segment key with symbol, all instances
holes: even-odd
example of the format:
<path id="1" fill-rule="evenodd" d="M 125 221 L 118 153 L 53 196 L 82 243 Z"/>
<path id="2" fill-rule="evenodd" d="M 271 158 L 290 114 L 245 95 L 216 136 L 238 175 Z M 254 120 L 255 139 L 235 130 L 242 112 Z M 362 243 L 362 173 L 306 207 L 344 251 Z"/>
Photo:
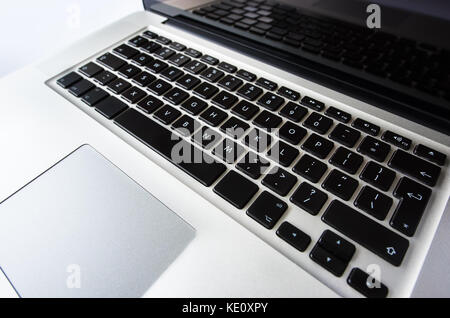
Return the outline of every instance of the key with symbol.
<path id="1" fill-rule="evenodd" d="M 328 198 L 327 194 L 310 185 L 306 182 L 303 182 L 298 188 L 295 192 L 290 199 L 293 203 L 300 207 L 309 213 L 313 215 L 317 215 L 327 200 Z"/>
<path id="2" fill-rule="evenodd" d="M 393 193 L 395 197 L 400 198 L 400 201 L 389 224 L 394 228 L 408 236 L 413 236 L 419 224 L 432 192 L 430 189 L 404 176 L 399 182 Z"/>
<path id="3" fill-rule="evenodd" d="M 271 230 L 281 217 L 287 208 L 287 204 L 283 201 L 279 199 L 267 191 L 264 191 L 254 202 L 247 211 L 247 215 L 249 216 L 266 228 Z"/>
<path id="4" fill-rule="evenodd" d="M 306 250 L 311 241 L 310 236 L 306 234 L 302 231 L 288 222 L 284 221 L 281 225 L 276 232 L 277 236 L 278 236 L 292 246 L 298 250 L 302 252 Z"/>

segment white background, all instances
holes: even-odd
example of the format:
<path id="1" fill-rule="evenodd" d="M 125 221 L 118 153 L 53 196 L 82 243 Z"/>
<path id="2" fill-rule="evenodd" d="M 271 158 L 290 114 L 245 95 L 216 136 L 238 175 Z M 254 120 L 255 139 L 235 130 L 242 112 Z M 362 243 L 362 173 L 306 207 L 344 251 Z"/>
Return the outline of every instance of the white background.
<path id="1" fill-rule="evenodd" d="M 100 28 L 117 20 L 124 16 L 136 11 L 143 10 L 142 0 L 8 0 L 0 0 L 0 37 L 2 41 L 0 52 L 0 77 L 59 50 L 73 42 Z"/>

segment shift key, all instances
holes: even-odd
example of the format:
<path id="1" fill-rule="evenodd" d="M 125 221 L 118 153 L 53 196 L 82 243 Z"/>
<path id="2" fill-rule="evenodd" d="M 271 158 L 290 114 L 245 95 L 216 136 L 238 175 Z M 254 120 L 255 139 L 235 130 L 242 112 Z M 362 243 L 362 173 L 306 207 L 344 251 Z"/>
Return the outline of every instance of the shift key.
<path id="1" fill-rule="evenodd" d="M 341 201 L 333 200 L 323 215 L 322 220 L 329 225 L 333 227 L 351 239 L 357 242 L 390 263 L 395 266 L 400 266 L 409 246 L 409 241 L 369 218 L 340 202 Z"/>

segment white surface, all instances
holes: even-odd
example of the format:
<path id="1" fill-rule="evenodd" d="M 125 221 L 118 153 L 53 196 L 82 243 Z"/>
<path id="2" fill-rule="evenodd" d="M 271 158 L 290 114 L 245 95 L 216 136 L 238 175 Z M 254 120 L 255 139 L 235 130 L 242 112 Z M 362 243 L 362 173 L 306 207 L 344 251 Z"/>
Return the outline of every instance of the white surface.
<path id="1" fill-rule="evenodd" d="M 123 17 L 132 12 L 143 10 L 142 0 L 41 0 L 37 1 L 31 0 L 17 1 L 5 0 L 1 2 L 0 19 L 0 37 L 3 43 L 0 52 L 0 77 L 9 73 L 40 58 L 53 53 L 94 31 Z"/>
<path id="2" fill-rule="evenodd" d="M 179 179 L 191 184 L 198 184 L 178 169 L 172 176 L 168 171 L 161 169 L 159 165 L 175 168 L 155 153 L 149 152 L 144 156 L 47 86 L 44 82 L 61 71 L 74 65 L 73 60 L 79 61 L 133 33 L 142 27 L 158 21 L 158 17 L 143 13 L 129 17 L 76 45 L 61 55 L 52 58 L 38 68 L 29 68 L 15 73 L 0 83 L 0 94 L 5 97 L 0 106 L 0 147 L 9 150 L 0 156 L 0 198 L 6 197 L 79 146 L 88 143 L 128 175 L 179 215 L 197 230 L 196 238 L 145 295 L 148 296 L 247 297 L 337 297 L 334 292 L 286 257 L 282 256 L 262 240 L 182 183 Z M 0 295 L 12 295 L 11 288 L 4 288 L 0 289 Z M 28 87 L 27 94 L 20 94 L 24 86 Z"/>
<path id="3" fill-rule="evenodd" d="M 275 230 L 267 230 L 251 219 L 241 210 L 236 209 L 213 193 L 212 188 L 205 188 L 150 150 L 144 145 L 90 108 L 58 87 L 55 89 L 84 112 L 122 138 L 140 152 L 164 168 L 177 178 L 243 226 L 291 260 L 342 296 L 359 296 L 357 292 L 348 287 L 345 278 L 352 267 L 359 267 L 364 270 L 371 264 L 378 264 L 382 272 L 382 280 L 390 289 L 390 296 L 396 297 L 410 295 L 450 192 L 450 179 L 445 168 L 428 206 L 429 210 L 421 223 L 414 238 L 410 239 L 411 245 L 401 266 L 396 268 L 352 240 L 358 250 L 341 278 L 334 277 L 329 272 L 312 262 L 308 255 L 313 243 L 304 253 L 300 253 L 274 235 Z M 298 91 L 303 95 L 307 95 L 322 101 L 327 105 L 332 105 L 378 125 L 385 129 L 392 130 L 419 143 L 424 143 L 437 150 L 450 154 L 449 148 L 442 144 L 450 144 L 450 139 L 423 127 L 366 104 L 265 64 L 211 42 L 165 24 L 159 24 L 154 14 L 136 14 L 124 20 L 111 28 L 104 30 L 95 36 L 75 45 L 72 49 L 39 65 L 39 69 L 50 75 L 58 73 L 57 78 L 61 76 L 61 70 L 67 70 L 73 66 L 76 68 L 88 62 L 81 57 L 95 58 L 107 50 L 105 42 L 113 47 L 117 45 L 112 37 L 108 40 L 105 36 L 115 34 L 117 39 L 134 25 L 138 27 L 148 26 L 152 31 L 211 55 L 254 73 L 258 76 L 267 78 Z M 290 206 L 279 222 L 280 223 L 286 220 L 295 225 L 312 237 L 313 242 L 316 242 L 324 230 L 330 228 L 319 219 L 321 215 L 313 216 L 289 203 L 290 193 L 284 199 Z M 386 220 L 379 223 L 390 229 L 389 220 L 394 212 L 392 208 Z M 48 82 L 51 87 L 56 87 L 54 79 Z M 258 180 L 261 191 L 266 188 Z M 128 37 L 132 37 L 137 33 L 129 32 Z M 336 197 L 329 195 L 329 202 Z M 305 180 L 299 178 L 297 185 Z M 171 289 L 166 294 L 175 293 Z M 90 51 L 83 50 L 89 46 Z M 212 212 L 208 210 L 204 215 Z"/>

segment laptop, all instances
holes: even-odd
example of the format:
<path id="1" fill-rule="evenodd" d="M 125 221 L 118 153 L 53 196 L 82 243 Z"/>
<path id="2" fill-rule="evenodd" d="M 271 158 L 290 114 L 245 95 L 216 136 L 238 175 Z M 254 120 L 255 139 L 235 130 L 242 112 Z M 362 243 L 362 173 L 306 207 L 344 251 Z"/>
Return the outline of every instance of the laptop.
<path id="1" fill-rule="evenodd" d="M 3 98 L 0 125 L 2 144 L 0 195 L 2 295 L 28 297 L 410 297 L 416 293 L 446 296 L 450 282 L 435 269 L 445 270 L 447 228 L 438 225 L 445 220 L 450 184 L 447 158 L 450 153 L 450 48 L 446 30 L 450 30 L 449 4 L 441 1 L 379 1 L 375 4 L 358 0 L 286 0 L 162 1 L 144 0 L 144 10 L 112 23 L 52 57 L 2 79 L 0 88 Z M 420 279 L 425 275 L 440 283 L 425 288 Z"/>

